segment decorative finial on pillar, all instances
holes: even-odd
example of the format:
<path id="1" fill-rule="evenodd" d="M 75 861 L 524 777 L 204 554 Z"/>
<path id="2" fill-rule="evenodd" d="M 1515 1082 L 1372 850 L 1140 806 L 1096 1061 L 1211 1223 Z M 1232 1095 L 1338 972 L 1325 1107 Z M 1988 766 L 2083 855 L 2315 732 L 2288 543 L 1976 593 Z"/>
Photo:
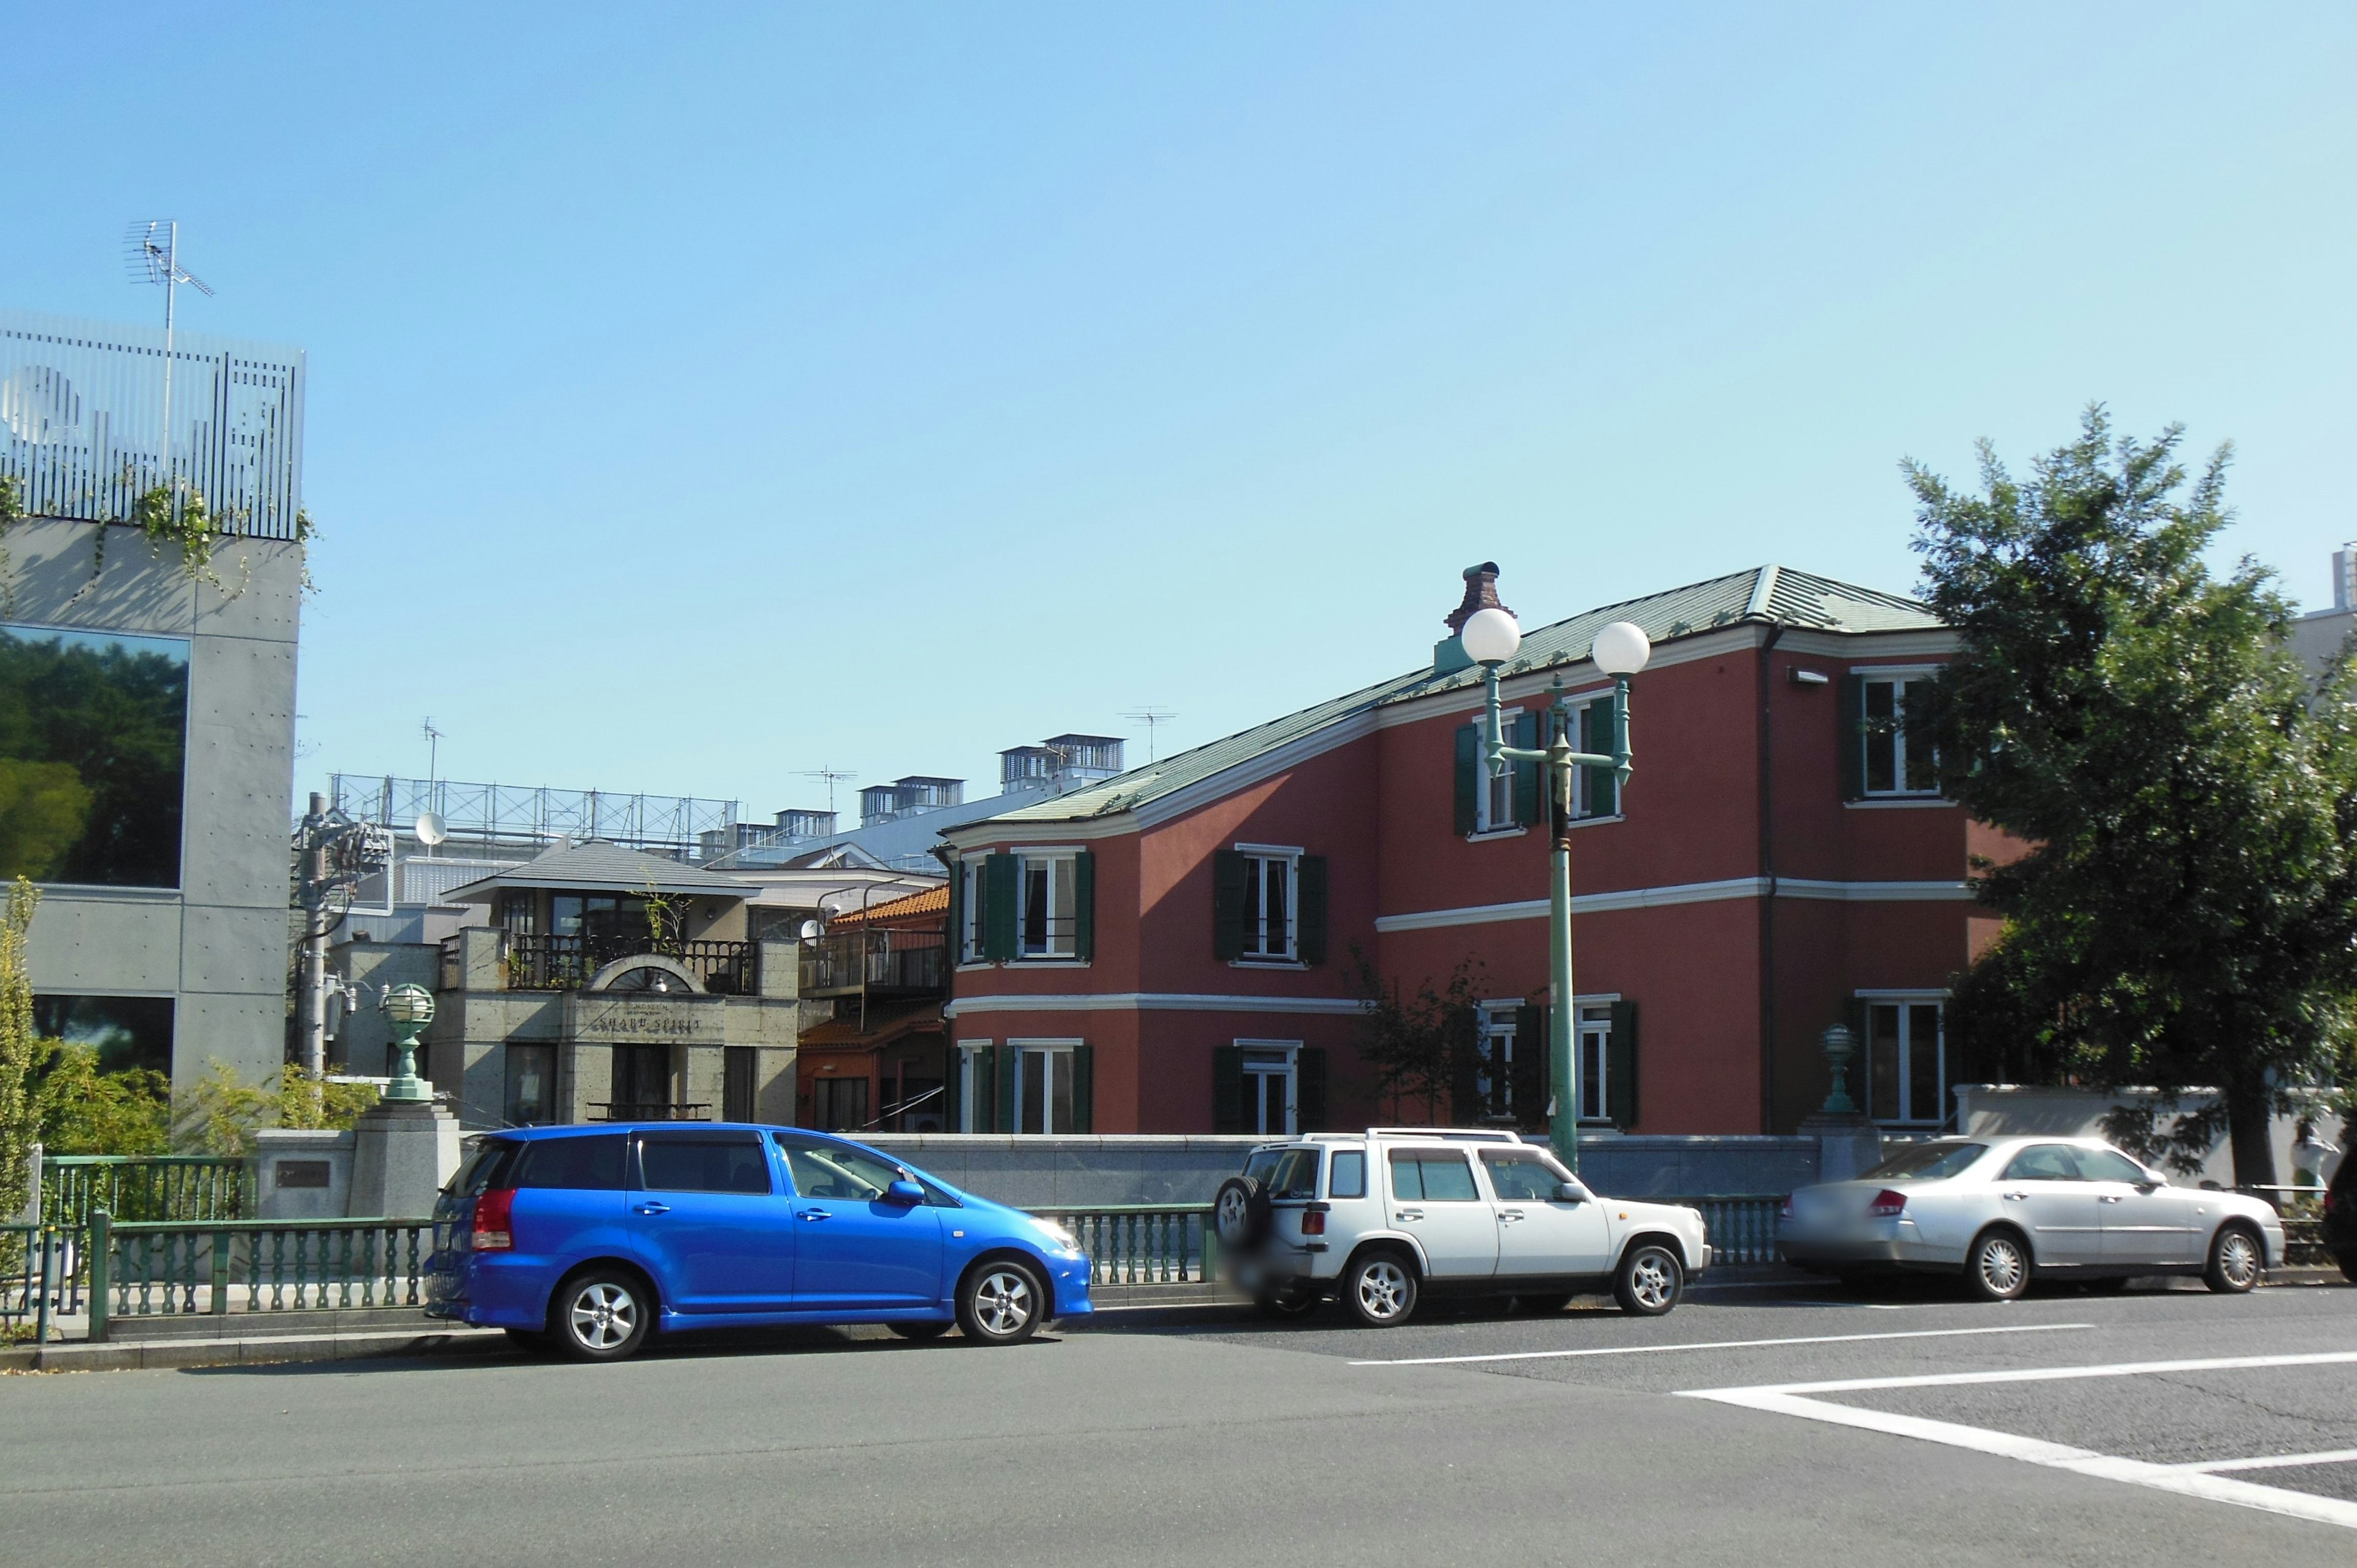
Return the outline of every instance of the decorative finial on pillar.
<path id="1" fill-rule="evenodd" d="M 1860 1110 L 1846 1090 L 1846 1070 L 1855 1052 L 1855 1043 L 1850 1031 L 1844 1026 L 1837 1024 L 1825 1028 L 1821 1036 L 1822 1048 L 1832 1071 L 1832 1089 L 1822 1108 L 1824 1114 L 1854 1115 Z"/>

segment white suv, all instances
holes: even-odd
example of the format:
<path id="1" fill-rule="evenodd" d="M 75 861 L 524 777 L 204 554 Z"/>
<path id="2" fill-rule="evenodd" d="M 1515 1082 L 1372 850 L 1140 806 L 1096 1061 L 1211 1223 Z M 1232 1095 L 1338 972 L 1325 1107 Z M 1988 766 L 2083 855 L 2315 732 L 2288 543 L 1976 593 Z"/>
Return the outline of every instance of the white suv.
<path id="1" fill-rule="evenodd" d="M 1424 1292 L 1514 1297 L 1531 1310 L 1559 1311 L 1573 1294 L 1609 1284 L 1624 1312 L 1658 1316 L 1678 1304 L 1687 1278 L 1708 1268 L 1710 1254 L 1700 1213 L 1692 1208 L 1597 1197 L 1546 1149 L 1512 1133 L 1427 1128 L 1373 1128 L 1363 1133 L 1320 1133 L 1257 1148 L 1217 1193 L 1211 1222 L 1232 1276 L 1271 1316 L 1296 1316 L 1337 1295 L 1368 1326 L 1387 1326 L 1408 1321 Z"/>

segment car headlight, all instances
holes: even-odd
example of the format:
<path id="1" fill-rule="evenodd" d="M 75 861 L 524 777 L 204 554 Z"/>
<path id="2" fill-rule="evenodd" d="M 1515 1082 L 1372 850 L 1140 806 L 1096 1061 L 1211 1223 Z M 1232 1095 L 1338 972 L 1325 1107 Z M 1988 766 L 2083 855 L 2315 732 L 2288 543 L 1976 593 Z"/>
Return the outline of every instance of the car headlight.
<path id="1" fill-rule="evenodd" d="M 1069 1253 L 1078 1254 L 1081 1250 L 1077 1238 L 1068 1227 L 1055 1221 L 1035 1219 L 1034 1222 L 1053 1247 Z"/>

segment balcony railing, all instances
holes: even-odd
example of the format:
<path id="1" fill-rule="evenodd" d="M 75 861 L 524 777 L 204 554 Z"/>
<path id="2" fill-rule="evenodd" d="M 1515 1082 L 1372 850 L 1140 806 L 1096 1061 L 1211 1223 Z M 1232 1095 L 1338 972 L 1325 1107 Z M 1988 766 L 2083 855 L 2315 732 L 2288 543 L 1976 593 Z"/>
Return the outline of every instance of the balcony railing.
<path id="1" fill-rule="evenodd" d="M 673 960 L 689 972 L 705 993 L 759 995 L 759 946 L 748 942 L 693 940 L 654 942 L 645 938 L 511 935 L 506 940 L 504 963 L 507 990 L 561 991 L 581 989 L 608 964 L 641 955 Z"/>
<path id="2" fill-rule="evenodd" d="M 710 1102 L 676 1103 L 665 1101 L 592 1102 L 590 1121 L 615 1122 L 703 1122 L 712 1120 Z"/>
<path id="3" fill-rule="evenodd" d="M 918 995 L 941 992 L 945 984 L 945 941 L 942 930 L 878 929 L 845 932 L 804 940 L 800 954 L 801 993 L 806 996 L 861 992 L 876 994 Z"/>

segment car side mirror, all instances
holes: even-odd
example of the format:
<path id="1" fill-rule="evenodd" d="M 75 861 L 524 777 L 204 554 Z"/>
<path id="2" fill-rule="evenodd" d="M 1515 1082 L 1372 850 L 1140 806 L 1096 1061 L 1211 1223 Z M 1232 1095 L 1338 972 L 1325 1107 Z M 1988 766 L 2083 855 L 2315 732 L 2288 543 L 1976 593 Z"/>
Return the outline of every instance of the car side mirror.
<path id="1" fill-rule="evenodd" d="M 891 1181 L 882 1195 L 881 1201 L 901 1206 L 916 1206 L 923 1203 L 925 1199 L 924 1189 L 917 1183 L 904 1178 Z"/>
<path id="2" fill-rule="evenodd" d="M 1588 1195 L 1577 1183 L 1562 1182 L 1557 1184 L 1555 1196 L 1557 1201 L 1577 1204 L 1586 1201 Z"/>
<path id="3" fill-rule="evenodd" d="M 2135 1184 L 2135 1189 L 2140 1194 L 2148 1195 L 2158 1190 L 2166 1184 L 2147 1174 L 2145 1179 Z"/>

